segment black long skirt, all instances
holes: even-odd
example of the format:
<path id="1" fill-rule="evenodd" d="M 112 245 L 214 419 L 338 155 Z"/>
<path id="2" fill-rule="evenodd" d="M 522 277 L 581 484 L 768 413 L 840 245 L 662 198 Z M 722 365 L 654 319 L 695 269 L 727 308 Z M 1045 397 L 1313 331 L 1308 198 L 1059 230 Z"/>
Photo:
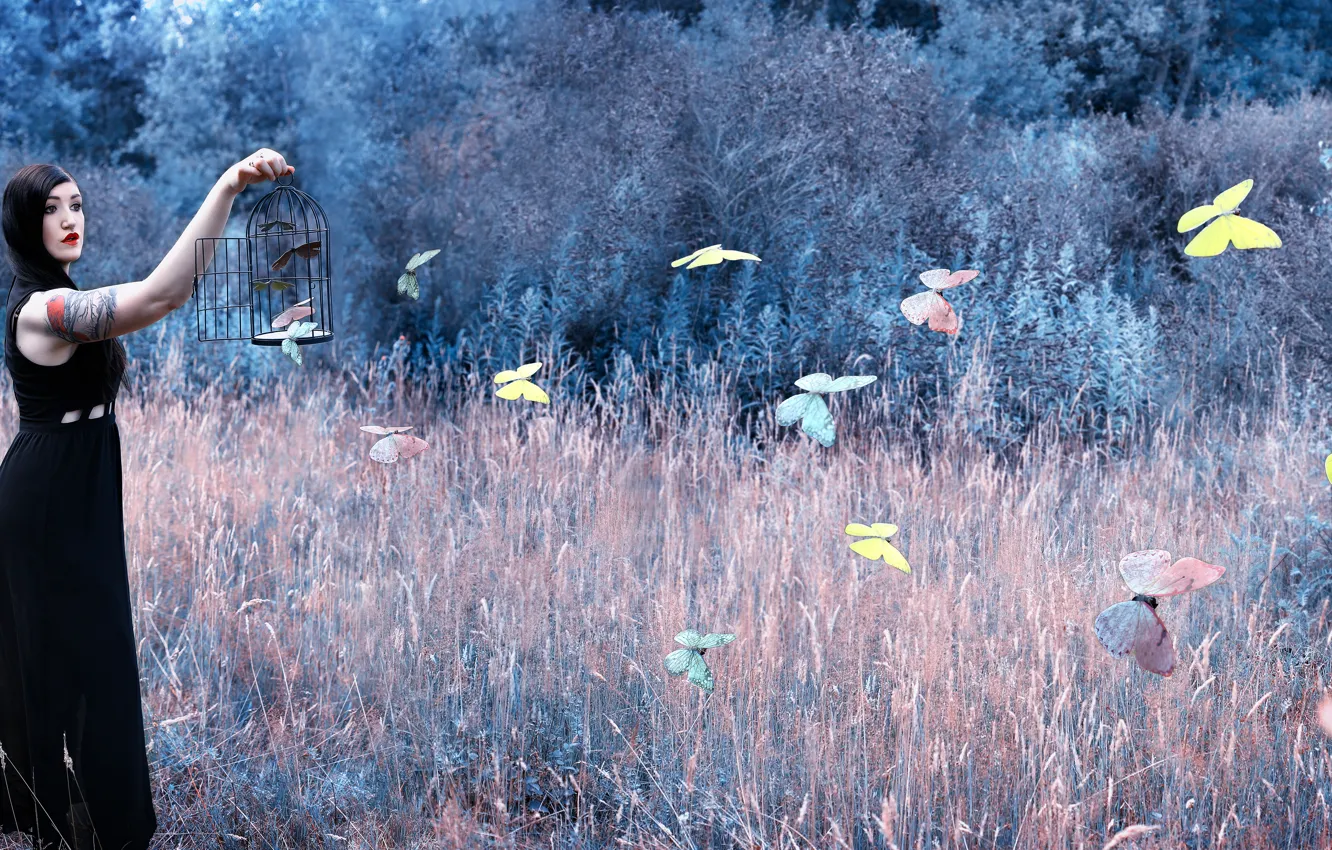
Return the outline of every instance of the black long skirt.
<path id="1" fill-rule="evenodd" d="M 0 467 L 0 745 L 3 749 L 3 782 L 0 786 L 0 832 L 27 832 L 37 846 L 142 850 L 157 829 L 146 749 L 124 538 L 120 440 L 114 412 L 88 419 L 86 409 L 81 420 L 70 423 L 22 423 Z"/>

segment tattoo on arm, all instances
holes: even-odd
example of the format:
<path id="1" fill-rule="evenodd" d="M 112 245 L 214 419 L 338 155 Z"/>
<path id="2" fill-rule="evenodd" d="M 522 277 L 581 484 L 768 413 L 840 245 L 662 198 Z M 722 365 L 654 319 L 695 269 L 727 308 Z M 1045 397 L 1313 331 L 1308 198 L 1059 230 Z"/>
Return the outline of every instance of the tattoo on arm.
<path id="1" fill-rule="evenodd" d="M 48 298 L 46 311 L 47 323 L 51 333 L 59 338 L 72 343 L 85 343 L 108 338 L 114 323 L 116 303 L 115 286 L 87 291 L 78 290 Z"/>

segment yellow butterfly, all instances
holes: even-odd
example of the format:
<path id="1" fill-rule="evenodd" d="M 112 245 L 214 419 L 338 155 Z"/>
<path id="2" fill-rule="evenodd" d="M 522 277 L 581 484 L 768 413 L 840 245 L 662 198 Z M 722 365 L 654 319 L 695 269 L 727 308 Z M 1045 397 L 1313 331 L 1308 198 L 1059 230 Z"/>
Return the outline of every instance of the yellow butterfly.
<path id="1" fill-rule="evenodd" d="M 875 523 L 869 526 L 859 523 L 850 523 L 845 528 L 845 533 L 853 536 L 865 538 L 851 543 L 850 548 L 867 559 L 874 560 L 881 558 L 887 564 L 905 573 L 911 572 L 907 559 L 886 539 L 896 534 L 899 528 L 895 525 L 886 523 Z"/>
<path id="2" fill-rule="evenodd" d="M 687 269 L 691 269 L 697 266 L 719 264 L 725 260 L 749 260 L 761 262 L 759 256 L 739 251 L 722 249 L 720 243 L 698 250 L 671 263 L 672 268 L 688 263 Z"/>
<path id="3" fill-rule="evenodd" d="M 1325 462 L 1325 471 L 1330 483 L 1332 483 L 1332 455 L 1330 453 Z"/>
<path id="4" fill-rule="evenodd" d="M 526 364 L 515 370 L 506 370 L 499 373 L 493 379 L 496 384 L 507 384 L 496 391 L 495 395 L 506 400 L 515 400 L 521 397 L 533 402 L 549 404 L 549 397 L 544 391 L 527 379 L 538 371 L 542 365 L 541 361 Z"/>
<path id="5" fill-rule="evenodd" d="M 1212 203 L 1191 209 L 1179 219 L 1177 230 L 1182 233 L 1193 230 L 1215 216 L 1215 220 L 1192 239 L 1185 249 L 1187 255 L 1198 257 L 1216 256 L 1224 251 L 1232 241 L 1236 249 L 1270 248 L 1280 247 L 1282 243 L 1278 235 L 1264 224 L 1236 215 L 1240 204 L 1248 195 L 1253 185 L 1253 179 L 1248 179 L 1217 195 Z"/>

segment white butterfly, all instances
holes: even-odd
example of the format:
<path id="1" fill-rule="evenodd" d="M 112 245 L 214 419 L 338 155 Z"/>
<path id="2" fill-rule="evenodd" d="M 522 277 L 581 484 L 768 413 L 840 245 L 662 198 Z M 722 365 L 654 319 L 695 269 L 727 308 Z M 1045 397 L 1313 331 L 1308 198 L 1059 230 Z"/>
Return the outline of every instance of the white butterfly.
<path id="1" fill-rule="evenodd" d="M 1096 619 L 1094 627 L 1097 637 L 1112 655 L 1122 657 L 1132 652 L 1142 669 L 1169 677 L 1173 671 L 1177 658 L 1172 639 L 1156 611 L 1159 597 L 1173 596 L 1204 587 L 1219 579 L 1225 571 L 1224 567 L 1206 563 L 1194 558 L 1181 558 L 1172 564 L 1170 553 L 1163 550 L 1145 550 L 1128 554 L 1121 559 L 1118 566 L 1122 577 L 1135 595 L 1131 601 L 1117 603 L 1104 610 Z"/>
<path id="2" fill-rule="evenodd" d="M 375 443 L 370 450 L 371 459 L 380 463 L 395 463 L 401 458 L 410 458 L 427 449 L 429 445 L 420 438 L 404 433 L 414 426 L 360 426 L 360 430 L 384 437 Z"/>
<path id="3" fill-rule="evenodd" d="M 703 635 L 692 629 L 688 629 L 675 635 L 675 641 L 686 648 L 673 651 L 667 655 L 663 662 L 666 669 L 671 675 L 676 676 L 688 673 L 688 681 L 710 694 L 714 688 L 714 677 L 704 660 L 703 656 L 707 650 L 727 644 L 736 639 L 734 634 L 710 634 Z"/>
<path id="4" fill-rule="evenodd" d="M 414 253 L 406 265 L 405 271 L 398 280 L 397 289 L 399 293 L 405 294 L 414 299 L 419 299 L 419 285 L 416 273 L 416 269 L 439 253 L 441 249 L 431 249 L 423 252 Z"/>
<path id="5" fill-rule="evenodd" d="M 287 336 L 282 340 L 281 349 L 286 354 L 298 365 L 302 365 L 303 361 L 299 346 L 296 340 L 310 337 L 314 328 L 318 326 L 316 322 L 294 321 L 287 326 Z"/>
<path id="6" fill-rule="evenodd" d="M 813 373 L 796 380 L 796 386 L 806 391 L 786 399 L 779 404 L 776 413 L 778 425 L 789 426 L 800 420 L 802 431 L 826 447 L 831 447 L 835 440 L 835 427 L 829 409 L 821 394 L 847 391 L 865 386 L 877 380 L 877 376 L 845 376 L 834 379 L 826 373 Z"/>

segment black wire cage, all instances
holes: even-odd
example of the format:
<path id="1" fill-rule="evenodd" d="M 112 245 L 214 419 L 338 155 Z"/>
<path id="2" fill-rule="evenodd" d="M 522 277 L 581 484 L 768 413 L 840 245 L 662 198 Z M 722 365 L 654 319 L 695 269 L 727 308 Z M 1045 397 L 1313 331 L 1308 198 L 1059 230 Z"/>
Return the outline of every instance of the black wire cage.
<path id="1" fill-rule="evenodd" d="M 282 175 L 274 189 L 258 201 L 248 218 L 245 237 L 203 237 L 196 240 L 194 290 L 199 341 L 249 340 L 256 345 L 280 346 L 289 337 L 300 346 L 330 342 L 334 336 L 332 304 L 329 231 L 322 207 L 308 195 L 279 181 L 292 175 Z M 316 326 L 303 336 L 291 337 L 288 331 L 298 321 L 313 322 Z M 223 255 L 218 270 L 213 270 L 219 249 Z"/>

